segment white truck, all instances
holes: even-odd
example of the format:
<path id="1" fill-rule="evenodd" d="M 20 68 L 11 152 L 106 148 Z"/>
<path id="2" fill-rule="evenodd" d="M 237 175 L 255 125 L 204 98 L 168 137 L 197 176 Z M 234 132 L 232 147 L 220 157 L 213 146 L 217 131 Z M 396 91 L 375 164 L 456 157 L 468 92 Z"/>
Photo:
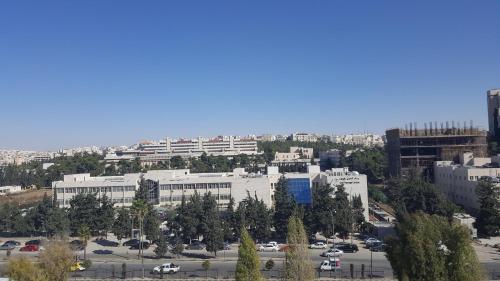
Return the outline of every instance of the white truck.
<path id="1" fill-rule="evenodd" d="M 166 263 L 155 267 L 152 272 L 154 274 L 161 274 L 162 271 L 164 274 L 168 274 L 175 273 L 179 272 L 180 268 L 181 267 L 172 263 Z"/>
<path id="2" fill-rule="evenodd" d="M 321 263 L 320 268 L 321 271 L 333 271 L 340 270 L 341 268 L 340 263 L 340 259 L 338 258 L 333 258 L 333 257 L 326 260 L 325 260 Z"/>

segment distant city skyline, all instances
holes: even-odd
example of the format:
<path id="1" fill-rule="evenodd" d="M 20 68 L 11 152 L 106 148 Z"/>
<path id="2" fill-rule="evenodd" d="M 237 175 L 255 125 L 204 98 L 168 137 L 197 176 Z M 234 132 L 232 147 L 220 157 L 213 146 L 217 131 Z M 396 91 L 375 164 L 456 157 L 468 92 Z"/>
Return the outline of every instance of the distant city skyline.
<path id="1" fill-rule="evenodd" d="M 141 140 L 157 140 L 169 136 L 191 137 L 224 135 L 275 134 L 306 132 L 323 134 L 370 133 L 383 134 L 386 128 L 401 127 L 410 122 L 474 121 L 475 125 L 487 130 L 486 90 L 500 87 L 498 72 L 500 68 L 500 26 L 497 21 L 500 2 L 492 0 L 477 2 L 465 1 L 420 1 L 416 2 L 380 1 L 347 2 L 333 1 L 200 1 L 194 2 L 152 1 L 145 3 L 133 1 L 32 1 L 0 3 L 0 148 L 43 151 L 86 146 L 130 145 Z"/>

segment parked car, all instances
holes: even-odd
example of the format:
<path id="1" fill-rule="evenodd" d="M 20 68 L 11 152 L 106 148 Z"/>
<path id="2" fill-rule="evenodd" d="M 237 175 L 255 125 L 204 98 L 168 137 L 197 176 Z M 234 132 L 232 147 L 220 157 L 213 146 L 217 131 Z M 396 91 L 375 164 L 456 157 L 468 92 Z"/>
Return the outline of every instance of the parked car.
<path id="1" fill-rule="evenodd" d="M 9 241 L 5 241 L 4 244 L 10 244 L 15 246 L 19 246 L 22 244 L 18 241 L 12 240 L 7 240 Z"/>
<path id="2" fill-rule="evenodd" d="M 34 239 L 36 240 L 30 240 L 26 242 L 25 243 L 26 247 L 28 245 L 36 245 L 38 246 L 42 244 L 42 241 L 38 239 Z"/>
<path id="3" fill-rule="evenodd" d="M 186 247 L 187 250 L 203 250 L 205 247 L 206 246 L 201 243 L 192 243 L 194 244 L 190 244 L 187 246 Z"/>
<path id="4" fill-rule="evenodd" d="M 370 247 L 370 251 L 377 252 L 381 252 L 385 251 L 386 247 L 386 244 L 382 243 L 376 243 L 378 244 L 374 244 Z"/>
<path id="5" fill-rule="evenodd" d="M 85 266 L 84 268 L 81 262 L 77 261 L 70 266 L 70 270 L 71 272 L 82 271 L 86 270 Z"/>
<path id="6" fill-rule="evenodd" d="M 139 243 L 139 239 L 131 239 L 129 240 L 128 240 L 121 245 L 125 246 L 131 246 Z"/>
<path id="7" fill-rule="evenodd" d="M 366 246 L 366 248 L 370 248 L 372 245 L 372 244 L 376 243 L 380 243 L 381 241 L 375 238 L 369 238 L 364 241 L 364 242 Z"/>
<path id="8" fill-rule="evenodd" d="M 180 268 L 181 267 L 172 263 L 166 263 L 161 265 L 160 265 L 153 268 L 152 273 L 155 274 L 159 274 L 162 272 L 168 274 L 176 273 L 179 272 Z"/>
<path id="9" fill-rule="evenodd" d="M 83 241 L 77 240 L 73 240 L 68 244 L 70 244 L 70 248 L 74 251 L 79 251 L 84 250 L 84 245 Z"/>
<path id="10" fill-rule="evenodd" d="M 315 243 L 310 245 L 309 248 L 312 249 L 326 249 L 328 245 L 323 242 L 317 242 Z"/>
<path id="11" fill-rule="evenodd" d="M 224 242 L 223 246 L 223 250 L 230 250 L 231 248 L 231 244 L 227 242 Z"/>
<path id="12" fill-rule="evenodd" d="M 11 244 L 4 243 L 4 244 L 0 246 L 0 250 L 11 250 L 15 249 L 15 246 Z"/>
<path id="13" fill-rule="evenodd" d="M 34 252 L 39 251 L 39 246 L 34 244 L 29 244 L 25 246 L 20 248 L 20 251 L 27 252 Z"/>
<path id="14" fill-rule="evenodd" d="M 328 257 L 341 257 L 344 252 L 342 250 L 335 248 L 331 249 L 329 249 L 329 250 L 322 253 L 321 256 Z"/>
<path id="15" fill-rule="evenodd" d="M 271 244 L 267 243 L 269 244 L 261 245 L 259 246 L 258 250 L 262 252 L 276 252 L 280 250 L 277 244 Z"/>
<path id="16" fill-rule="evenodd" d="M 146 241 L 141 241 L 143 242 L 137 243 L 135 244 L 130 246 L 129 249 L 134 250 L 144 249 L 148 249 L 150 247 L 150 243 Z"/>
<path id="17" fill-rule="evenodd" d="M 341 269 L 340 260 L 339 258 L 331 258 L 327 260 L 324 260 L 320 265 L 320 270 L 323 271 L 334 271 L 339 270 Z"/>
<path id="18" fill-rule="evenodd" d="M 345 253 L 354 253 L 359 251 L 358 246 L 355 244 L 339 244 L 341 245 L 336 245 L 335 248 L 336 248 L 343 251 Z"/>

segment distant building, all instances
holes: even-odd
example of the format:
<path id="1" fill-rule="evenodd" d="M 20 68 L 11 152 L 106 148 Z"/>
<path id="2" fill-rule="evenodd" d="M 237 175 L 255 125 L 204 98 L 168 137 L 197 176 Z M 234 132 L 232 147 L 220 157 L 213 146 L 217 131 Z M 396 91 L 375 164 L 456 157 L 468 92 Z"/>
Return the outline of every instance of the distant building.
<path id="1" fill-rule="evenodd" d="M 465 153 L 460 156 L 460 161 L 456 162 L 450 161 L 436 161 L 434 168 L 435 185 L 447 196 L 449 200 L 463 207 L 469 213 L 474 215 L 478 213 L 480 205 L 476 193 L 478 182 L 481 178 L 486 177 L 493 179 L 496 182 L 500 183 L 500 156 L 488 157 L 474 157 L 472 153 Z"/>
<path id="2" fill-rule="evenodd" d="M 1 186 L 0 189 L 0 196 L 16 193 L 23 191 L 21 186 Z"/>
<path id="3" fill-rule="evenodd" d="M 453 222 L 459 224 L 466 226 L 469 230 L 472 238 L 477 238 L 477 230 L 474 226 L 476 219 L 473 217 L 467 214 L 461 213 L 455 213 L 453 216 Z"/>
<path id="4" fill-rule="evenodd" d="M 453 121 L 451 128 L 447 122 L 445 127 L 438 128 L 436 123 L 432 124 L 424 129 L 417 129 L 415 124 L 408 129 L 391 129 L 386 131 L 387 143 L 387 151 L 389 163 L 389 172 L 391 176 L 406 175 L 409 170 L 415 168 L 432 180 L 434 161 L 453 161 L 458 162 L 460 155 L 466 152 L 472 152 L 479 157 L 483 157 L 487 156 L 487 133 L 476 128 L 463 126 L 463 128 L 456 126 Z"/>
<path id="5" fill-rule="evenodd" d="M 488 118 L 489 130 L 490 135 L 496 138 L 500 138 L 500 89 L 492 89 L 487 91 Z"/>
<path id="6" fill-rule="evenodd" d="M 137 147 L 124 150 L 116 150 L 115 152 L 107 154 L 105 159 L 110 162 L 116 162 L 122 160 L 128 160 L 138 158 L 143 165 L 149 165 L 168 160 L 175 156 L 186 158 L 195 157 L 199 157 L 204 154 L 215 156 L 233 156 L 241 154 L 252 155 L 259 154 L 257 146 L 257 138 L 254 136 L 245 137 L 223 136 L 212 138 L 204 138 L 200 137 L 196 139 L 173 139 L 169 138 L 156 142 L 141 142 Z"/>
<path id="7" fill-rule="evenodd" d="M 314 134 L 304 133 L 293 133 L 291 137 L 292 139 L 292 141 L 307 142 L 317 142 L 319 137 L 318 136 Z"/>
<path id="8" fill-rule="evenodd" d="M 374 134 L 349 134 L 345 135 L 332 136 L 331 141 L 335 143 L 350 145 L 361 146 L 371 147 L 378 146 L 383 146 L 384 144 L 384 139 L 382 136 Z"/>
<path id="9" fill-rule="evenodd" d="M 324 169 L 328 168 L 337 167 L 340 165 L 341 157 L 342 154 L 340 150 L 336 149 L 332 149 L 325 151 L 321 151 L 319 152 L 320 164 L 321 168 Z"/>

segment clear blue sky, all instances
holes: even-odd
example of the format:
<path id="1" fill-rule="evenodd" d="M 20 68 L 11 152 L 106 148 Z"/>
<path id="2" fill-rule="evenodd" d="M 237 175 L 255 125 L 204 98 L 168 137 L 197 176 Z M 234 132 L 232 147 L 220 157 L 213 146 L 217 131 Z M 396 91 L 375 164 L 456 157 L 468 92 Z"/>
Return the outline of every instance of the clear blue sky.
<path id="1" fill-rule="evenodd" d="M 165 137 L 232 134 L 290 133 L 296 131 L 327 133 L 371 132 L 382 133 L 387 127 L 404 126 L 405 122 L 418 121 L 472 120 L 486 128 L 486 89 L 500 87 L 500 1 L 488 1 L 250 1 L 40 1 L 1 1 L 0 9 L 0 148 L 38 149 L 42 150 L 88 145 L 131 144 L 143 139 L 159 139 Z"/>

